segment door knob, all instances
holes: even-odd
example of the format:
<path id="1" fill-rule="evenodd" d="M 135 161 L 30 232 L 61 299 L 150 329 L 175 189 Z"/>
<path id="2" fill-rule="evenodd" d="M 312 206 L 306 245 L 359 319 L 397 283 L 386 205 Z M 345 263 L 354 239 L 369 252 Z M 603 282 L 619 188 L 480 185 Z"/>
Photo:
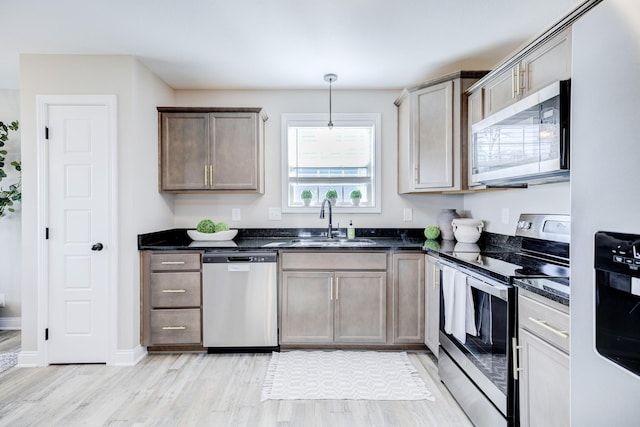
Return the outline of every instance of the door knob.
<path id="1" fill-rule="evenodd" d="M 102 243 L 95 243 L 91 248 L 92 251 L 101 251 L 103 248 L 104 247 Z"/>

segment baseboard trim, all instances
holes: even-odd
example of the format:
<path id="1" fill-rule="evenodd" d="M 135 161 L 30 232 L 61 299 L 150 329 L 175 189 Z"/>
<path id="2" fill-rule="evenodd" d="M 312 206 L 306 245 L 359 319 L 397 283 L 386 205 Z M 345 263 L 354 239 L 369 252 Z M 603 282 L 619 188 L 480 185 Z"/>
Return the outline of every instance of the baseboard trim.
<path id="1" fill-rule="evenodd" d="M 133 366 L 135 365 L 146 356 L 147 352 L 145 348 L 139 345 L 134 348 L 130 350 L 117 350 L 114 359 L 110 365 L 117 366 Z"/>
<path id="2" fill-rule="evenodd" d="M 42 365 L 38 363 L 39 356 L 37 351 L 21 351 L 18 355 L 18 362 L 17 367 L 37 367 Z"/>
<path id="3" fill-rule="evenodd" d="M 0 317 L 0 330 L 21 330 L 21 317 Z"/>

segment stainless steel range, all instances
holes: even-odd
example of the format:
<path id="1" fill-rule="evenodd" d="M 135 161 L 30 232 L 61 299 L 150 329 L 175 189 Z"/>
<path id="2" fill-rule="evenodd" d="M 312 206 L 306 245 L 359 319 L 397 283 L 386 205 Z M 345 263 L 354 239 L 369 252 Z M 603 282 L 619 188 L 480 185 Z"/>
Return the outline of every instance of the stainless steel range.
<path id="1" fill-rule="evenodd" d="M 555 292 L 559 298 L 569 298 L 569 253 L 570 217 L 565 215 L 542 215 L 522 214 L 517 224 L 515 246 L 483 246 L 483 252 L 475 245 L 457 246 L 452 252 L 440 254 L 441 282 L 440 351 L 438 366 L 441 379 L 476 426 L 516 426 L 518 417 L 517 382 L 517 370 L 514 365 L 514 341 L 517 329 L 516 283 L 536 292 Z"/>

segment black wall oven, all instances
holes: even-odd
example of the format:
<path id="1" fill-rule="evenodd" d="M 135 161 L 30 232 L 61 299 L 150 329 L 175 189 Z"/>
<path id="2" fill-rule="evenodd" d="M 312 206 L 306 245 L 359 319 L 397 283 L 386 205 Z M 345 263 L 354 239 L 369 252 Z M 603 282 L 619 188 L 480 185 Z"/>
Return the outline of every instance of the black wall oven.
<path id="1" fill-rule="evenodd" d="M 441 282 L 440 340 L 439 375 L 476 426 L 513 426 L 517 411 L 517 384 L 513 374 L 513 358 L 512 339 L 515 335 L 516 298 L 515 288 L 508 283 L 491 278 L 441 259 Z"/>

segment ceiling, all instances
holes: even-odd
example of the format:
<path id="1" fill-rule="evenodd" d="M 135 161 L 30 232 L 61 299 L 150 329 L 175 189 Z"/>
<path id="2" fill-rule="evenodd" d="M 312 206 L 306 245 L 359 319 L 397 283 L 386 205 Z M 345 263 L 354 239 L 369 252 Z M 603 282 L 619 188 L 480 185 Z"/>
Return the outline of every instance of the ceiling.
<path id="1" fill-rule="evenodd" d="M 395 89 L 415 85 L 432 77 L 462 69 L 489 69 L 579 5 L 582 0 L 225 0 L 0 0 L 3 35 L 0 39 L 0 89 L 19 89 L 19 54 L 76 54 L 133 55 L 174 89 L 313 89 L 326 87 L 324 73 L 337 73 L 334 89 Z"/>

